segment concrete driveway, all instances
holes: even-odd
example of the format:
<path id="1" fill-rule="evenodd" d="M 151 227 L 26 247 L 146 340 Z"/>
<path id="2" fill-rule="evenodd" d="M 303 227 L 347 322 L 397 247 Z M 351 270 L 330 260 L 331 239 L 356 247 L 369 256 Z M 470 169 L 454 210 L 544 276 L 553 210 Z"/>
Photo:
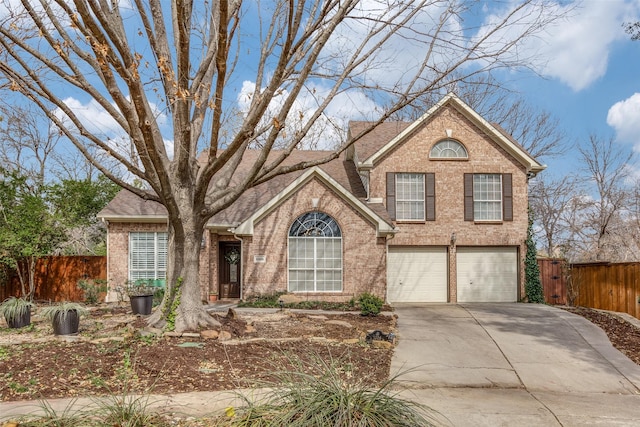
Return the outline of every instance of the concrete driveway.
<path id="1" fill-rule="evenodd" d="M 392 362 L 391 373 L 402 373 L 399 379 L 403 397 L 426 404 L 440 413 L 439 420 L 446 425 L 463 426 L 640 426 L 640 367 L 613 348 L 604 333 L 584 318 L 553 307 L 535 304 L 502 304 L 451 304 L 397 305 L 398 325 L 398 343 Z"/>

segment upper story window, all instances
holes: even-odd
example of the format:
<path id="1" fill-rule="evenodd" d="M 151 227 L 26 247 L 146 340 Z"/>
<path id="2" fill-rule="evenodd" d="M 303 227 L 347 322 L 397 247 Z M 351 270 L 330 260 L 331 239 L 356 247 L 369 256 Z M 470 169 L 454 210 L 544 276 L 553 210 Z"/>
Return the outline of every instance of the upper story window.
<path id="1" fill-rule="evenodd" d="M 424 174 L 400 173 L 396 173 L 396 220 L 401 221 L 425 221 L 425 183 Z"/>
<path id="2" fill-rule="evenodd" d="M 513 221 L 513 213 L 512 174 L 465 174 L 464 179 L 464 216 L 466 221 Z"/>
<path id="3" fill-rule="evenodd" d="M 167 243 L 167 232 L 131 232 L 129 235 L 129 279 L 133 281 L 140 279 L 166 279 Z"/>
<path id="4" fill-rule="evenodd" d="M 459 142 L 451 139 L 447 139 L 437 142 L 432 148 L 430 154 L 430 158 L 439 159 L 468 159 L 468 154 L 464 146 Z"/>
<path id="5" fill-rule="evenodd" d="M 401 221 L 431 221 L 435 220 L 435 173 L 400 173 L 388 172 L 386 175 L 386 206 L 392 220 Z"/>
<path id="6" fill-rule="evenodd" d="M 498 221 L 502 220 L 502 180 L 500 174 L 475 174 L 473 178 L 474 206 L 474 219 L 477 221 Z"/>
<path id="7" fill-rule="evenodd" d="M 289 265 L 288 269 L 289 277 L 289 292 L 342 292 L 342 244 L 341 231 L 336 221 L 330 216 L 322 212 L 309 212 L 302 215 L 295 220 L 289 230 Z"/>

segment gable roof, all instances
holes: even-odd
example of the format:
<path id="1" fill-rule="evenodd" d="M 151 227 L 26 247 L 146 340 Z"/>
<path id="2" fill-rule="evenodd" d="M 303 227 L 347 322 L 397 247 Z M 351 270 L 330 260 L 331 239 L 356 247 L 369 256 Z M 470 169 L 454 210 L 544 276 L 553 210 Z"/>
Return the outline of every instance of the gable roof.
<path id="1" fill-rule="evenodd" d="M 241 232 L 247 234 L 252 232 L 253 224 L 274 208 L 290 194 L 314 178 L 319 179 L 329 187 L 344 200 L 356 209 L 377 226 L 378 232 L 385 234 L 394 232 L 393 224 L 385 209 L 365 202 L 366 193 L 353 162 L 339 158 L 325 164 L 308 169 L 277 176 L 266 182 L 246 190 L 232 205 L 213 216 L 207 223 L 207 227 L 226 231 L 238 227 Z M 153 201 L 145 201 L 133 193 L 122 189 L 111 202 L 98 214 L 98 218 L 116 222 L 167 222 L 167 211 L 161 204 Z M 294 150 L 284 164 L 289 165 L 304 161 L 310 161 L 322 158 L 333 152 L 327 151 Z M 247 172 L 260 153 L 259 150 L 247 150 L 234 178 L 237 179 Z M 281 152 L 273 151 L 272 156 L 277 156 Z"/>
<path id="2" fill-rule="evenodd" d="M 521 164 L 525 167 L 526 171 L 536 173 L 544 170 L 545 166 L 541 164 L 535 159 L 500 126 L 489 122 L 483 118 L 453 93 L 449 93 L 418 119 L 412 123 L 406 122 L 386 122 L 379 125 L 372 131 L 357 142 L 358 168 L 369 169 L 373 168 L 376 163 L 395 147 L 405 141 L 414 131 L 427 122 L 445 107 L 449 106 L 454 108 L 482 130 L 494 141 Z M 350 133 L 355 136 L 367 126 L 367 122 L 350 122 Z"/>
<path id="3" fill-rule="evenodd" d="M 240 235 L 252 235 L 254 224 L 276 208 L 292 194 L 301 187 L 313 179 L 317 179 L 333 189 L 335 193 L 357 210 L 362 214 L 372 223 L 376 225 L 378 236 L 395 233 L 395 229 L 391 222 L 386 220 L 380 214 L 361 199 L 357 198 L 336 181 L 320 167 L 316 166 L 305 171 L 286 187 L 282 189 L 279 193 L 256 211 L 234 229 L 234 233 Z"/>

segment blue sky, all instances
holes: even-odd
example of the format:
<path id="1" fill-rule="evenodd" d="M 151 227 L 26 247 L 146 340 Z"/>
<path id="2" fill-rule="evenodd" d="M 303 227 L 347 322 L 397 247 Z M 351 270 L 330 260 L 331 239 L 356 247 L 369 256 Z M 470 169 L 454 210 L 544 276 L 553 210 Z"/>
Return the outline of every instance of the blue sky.
<path id="1" fill-rule="evenodd" d="M 553 113 L 559 120 L 568 137 L 579 144 L 587 141 L 590 133 L 594 133 L 606 138 L 612 137 L 626 150 L 640 151 L 640 41 L 632 41 L 622 28 L 622 22 L 640 19 L 640 0 L 585 0 L 578 3 L 572 17 L 554 26 L 550 31 L 550 36 L 546 41 L 546 56 L 550 62 L 547 68 L 540 68 L 541 76 L 530 74 L 520 75 L 508 84 L 521 92 L 530 104 Z M 569 151 L 562 159 L 548 159 L 548 174 L 559 176 L 567 172 L 567 160 L 574 166 L 575 155 Z"/>
<path id="2" fill-rule="evenodd" d="M 632 41 L 622 28 L 622 22 L 640 21 L 640 0 L 548 0 L 556 11 L 570 13 L 544 30 L 519 49 L 525 55 L 537 52 L 537 61 L 533 66 L 538 73 L 520 70 L 509 70 L 498 73 L 508 87 L 520 93 L 532 107 L 551 112 L 559 121 L 570 142 L 587 142 L 590 133 L 595 133 L 606 138 L 612 136 L 627 150 L 640 150 L 640 41 Z M 475 2 L 465 21 L 450 20 L 445 29 L 454 39 L 461 30 L 472 39 L 482 33 L 484 24 L 505 15 L 510 7 L 521 2 L 513 0 Z M 402 82 L 402 75 L 421 59 L 411 48 L 410 36 L 396 39 L 385 53 L 389 57 L 382 67 L 366 70 L 367 76 L 391 84 Z M 85 95 L 65 92 L 65 101 L 86 123 L 91 131 L 123 142 L 123 149 L 129 149 L 128 138 L 116 138 L 122 132 L 111 118 L 92 100 Z M 326 110 L 325 115 L 344 129 L 349 119 L 362 119 L 378 110 L 377 100 L 362 93 L 351 91 L 339 94 Z M 254 52 L 241 57 L 239 69 L 244 70 L 232 78 L 233 87 L 227 93 L 226 101 L 244 111 L 248 108 L 248 95 L 255 91 L 255 75 L 251 66 L 258 45 L 251 43 L 251 37 L 245 37 L 239 53 Z M 319 82 L 308 85 L 308 93 L 303 93 L 298 99 L 292 115 L 308 116 L 318 106 L 318 100 L 331 88 Z M 348 34 L 339 35 L 329 47 L 328 53 L 337 58 L 351 50 L 350 42 L 361 38 L 369 29 L 364 25 L 350 25 Z M 416 19 L 415 23 L 426 28 L 432 26 L 446 4 L 436 4 L 425 9 Z M 567 172 L 566 160 L 575 160 L 575 152 L 569 151 L 565 159 L 540 159 L 550 165 L 546 174 L 561 175 Z M 158 109 L 159 124 L 167 130 L 163 133 L 169 150 L 172 145 L 170 124 Z M 338 138 L 333 128 L 327 126 L 321 129 L 324 138 L 334 141 Z M 377 0 L 362 0 L 362 8 L 384 5 Z M 434 61 L 457 53 L 444 50 L 436 55 Z M 153 108 L 161 108 L 163 103 L 159 102 Z M 502 35 L 511 36 L 506 30 Z"/>

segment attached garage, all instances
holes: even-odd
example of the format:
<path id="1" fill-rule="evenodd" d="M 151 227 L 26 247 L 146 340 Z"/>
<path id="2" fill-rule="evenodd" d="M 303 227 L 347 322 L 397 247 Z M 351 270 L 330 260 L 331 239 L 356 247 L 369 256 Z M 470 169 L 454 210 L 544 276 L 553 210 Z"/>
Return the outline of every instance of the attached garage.
<path id="1" fill-rule="evenodd" d="M 518 298 L 518 252 L 516 247 L 457 247 L 457 302 L 515 302 Z"/>
<path id="2" fill-rule="evenodd" d="M 447 279 L 448 275 L 447 249 L 443 247 L 395 247 L 391 246 L 388 251 L 387 266 L 387 298 L 389 302 L 448 302 L 448 295 Z"/>

